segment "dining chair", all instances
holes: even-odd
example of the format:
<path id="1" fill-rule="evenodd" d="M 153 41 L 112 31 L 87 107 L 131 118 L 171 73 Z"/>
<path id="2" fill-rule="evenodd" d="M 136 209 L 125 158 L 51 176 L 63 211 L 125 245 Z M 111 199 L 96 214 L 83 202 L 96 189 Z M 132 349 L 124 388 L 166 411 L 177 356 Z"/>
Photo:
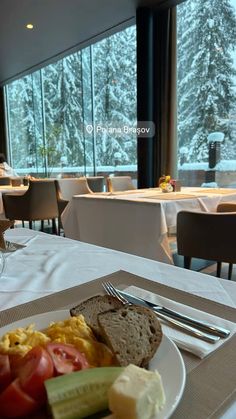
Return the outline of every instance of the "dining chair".
<path id="1" fill-rule="evenodd" d="M 13 187 L 17 187 L 22 186 L 20 185 L 24 182 L 23 181 L 22 177 L 11 177 L 10 182 L 11 182 L 11 186 Z"/>
<path id="2" fill-rule="evenodd" d="M 223 202 L 219 204 L 218 204 L 217 208 L 217 212 L 236 212 L 236 202 Z"/>
<path id="3" fill-rule="evenodd" d="M 87 194 L 92 193 L 92 190 L 89 188 L 86 177 L 82 177 L 80 178 L 68 178 L 56 179 L 55 184 L 57 196 L 58 214 L 59 214 L 58 219 L 58 232 L 59 236 L 62 226 L 61 219 L 61 215 L 67 205 L 73 196 L 76 195 Z"/>
<path id="4" fill-rule="evenodd" d="M 225 202 L 218 204 L 217 208 L 217 212 L 235 212 L 236 214 L 236 203 L 234 202 Z M 232 274 L 233 264 L 229 262 L 228 275 L 231 279 Z"/>
<path id="5" fill-rule="evenodd" d="M 190 270 L 191 264 L 191 260 L 193 257 L 217 262 L 217 277 L 220 277 L 221 273 L 221 262 L 232 264 L 236 263 L 235 241 L 236 231 L 236 218 L 234 213 L 208 213 L 185 211 L 180 211 L 177 216 L 177 253 L 184 256 L 184 267 Z M 228 279 L 231 279 L 232 271 L 229 268 Z"/>
<path id="6" fill-rule="evenodd" d="M 7 185 L 11 185 L 11 178 L 9 177 L 0 177 L 0 186 Z"/>
<path id="7" fill-rule="evenodd" d="M 134 185 L 130 176 L 111 176 L 107 178 L 107 188 L 109 192 L 124 191 L 128 190 L 132 190 L 136 189 Z"/>
<path id="8" fill-rule="evenodd" d="M 104 176 L 89 176 L 88 178 L 87 176 L 87 181 L 88 185 L 92 192 L 103 192 L 104 190 Z"/>
<path id="9" fill-rule="evenodd" d="M 29 222 L 29 228 L 32 229 L 32 222 L 34 221 L 41 220 L 41 229 L 44 230 L 44 220 L 52 220 L 53 233 L 57 234 L 56 218 L 58 217 L 58 208 L 55 184 L 53 180 L 30 180 L 28 190 L 22 195 L 16 195 L 7 193 L 2 195 L 3 203 L 6 217 L 11 220 L 21 220 L 22 222 L 27 221 Z"/>

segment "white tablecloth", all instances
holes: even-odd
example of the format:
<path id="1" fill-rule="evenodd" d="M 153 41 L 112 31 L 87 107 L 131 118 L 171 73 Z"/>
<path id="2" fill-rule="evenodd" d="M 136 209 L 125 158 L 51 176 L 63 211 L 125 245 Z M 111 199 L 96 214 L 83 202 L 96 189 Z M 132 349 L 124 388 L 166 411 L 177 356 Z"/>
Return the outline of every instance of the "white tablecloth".
<path id="1" fill-rule="evenodd" d="M 180 210 L 205 211 L 215 211 L 218 204 L 224 201 L 236 201 L 236 191 L 226 190 L 209 192 L 205 189 L 195 188 L 182 188 L 181 193 L 164 194 L 157 188 L 151 189 L 111 194 L 95 194 L 74 196 L 62 214 L 62 221 L 66 237 L 134 254 L 167 263 L 173 263 L 172 256 L 167 235 L 169 229 L 175 227 L 177 214 Z"/>
<path id="2" fill-rule="evenodd" d="M 1 310 L 77 285 L 81 284 L 122 269 L 154 281 L 225 304 L 236 308 L 236 283 L 176 267 L 166 264 L 128 254 L 64 238 L 21 228 L 7 230 L 7 239 L 27 246 L 12 253 L 6 254 L 6 264 L 5 269 L 0 279 L 0 306 Z"/>

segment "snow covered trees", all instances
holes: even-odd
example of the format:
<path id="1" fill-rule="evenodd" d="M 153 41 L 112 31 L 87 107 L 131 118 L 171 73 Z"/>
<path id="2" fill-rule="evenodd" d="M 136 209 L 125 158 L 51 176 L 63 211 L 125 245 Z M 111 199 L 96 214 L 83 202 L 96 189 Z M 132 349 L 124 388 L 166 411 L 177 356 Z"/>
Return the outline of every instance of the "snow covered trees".
<path id="1" fill-rule="evenodd" d="M 122 32 L 109 37 L 93 47 L 94 57 L 95 108 L 95 122 L 110 127 L 114 127 L 121 128 L 125 125 L 136 126 L 136 36 L 135 27 L 131 27 Z M 97 137 L 97 154 L 98 164 L 105 166 L 107 165 L 114 166 L 117 155 L 121 164 L 136 164 L 136 135 L 132 134 L 128 136 L 123 133 L 106 134 L 108 132 L 101 132 Z"/>
<path id="2" fill-rule="evenodd" d="M 108 135 L 103 133 L 96 134 L 87 132 L 85 128 L 87 124 L 99 124 L 121 126 L 128 123 L 132 126 L 136 124 L 136 28 L 132 26 L 103 40 L 92 46 L 70 55 L 30 75 L 15 81 L 7 86 L 9 129 L 13 164 L 15 168 L 34 168 L 35 171 L 45 169 L 45 174 L 49 175 L 53 167 L 60 167 L 62 161 L 69 167 L 82 167 L 82 173 L 86 171 L 86 167 L 92 167 L 95 160 L 97 166 L 114 166 L 119 153 L 119 164 L 136 164 L 136 134 L 127 135 L 121 134 Z M 24 160 L 28 156 L 28 163 Z"/>
<path id="3" fill-rule="evenodd" d="M 232 54 L 235 48 L 236 30 L 236 21 L 235 10 L 229 0 L 189 0 L 178 6 L 178 128 L 179 148 L 188 147 L 188 162 L 200 162 L 207 161 L 208 157 L 207 135 L 215 131 L 222 131 L 225 135 L 225 140 L 221 154 L 226 159 L 235 158 L 235 153 L 233 145 L 234 139 L 231 131 L 230 116 L 236 106 L 236 99 L 234 86 L 236 73 L 234 66 Z"/>

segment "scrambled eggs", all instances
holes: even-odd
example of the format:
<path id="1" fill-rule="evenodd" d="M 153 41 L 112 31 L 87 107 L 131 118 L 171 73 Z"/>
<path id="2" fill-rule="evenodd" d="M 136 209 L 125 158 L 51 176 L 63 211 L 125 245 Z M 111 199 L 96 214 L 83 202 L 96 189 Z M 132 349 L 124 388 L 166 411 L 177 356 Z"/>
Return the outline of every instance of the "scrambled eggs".
<path id="1" fill-rule="evenodd" d="M 83 316 L 79 315 L 59 322 L 52 322 L 47 329 L 42 332 L 34 330 L 34 323 L 24 328 L 20 328 L 7 332 L 0 340 L 0 353 L 23 356 L 34 347 L 39 345 L 44 346 L 50 342 L 57 342 L 71 344 L 75 346 L 81 353 L 84 353 L 88 362 L 90 367 L 109 366 L 114 364 L 113 354 L 106 345 L 97 341 L 90 327 L 86 323 Z"/>
<path id="2" fill-rule="evenodd" d="M 42 346 L 46 345 L 51 340 L 44 333 L 34 330 L 34 324 L 30 324 L 30 325 L 24 328 L 18 328 L 12 331 L 7 332 L 0 340 L 0 353 L 11 355 L 17 355 L 24 356 L 28 352 L 34 347 L 39 345 Z"/>
<path id="3" fill-rule="evenodd" d="M 66 320 L 54 323 L 54 321 L 45 331 L 46 335 L 50 338 L 52 342 L 58 342 L 62 343 L 73 344 L 80 352 L 84 353 L 88 362 L 91 367 L 107 366 L 114 365 L 114 361 L 112 353 L 107 346 L 102 343 L 97 341 L 90 327 L 86 323 L 83 316 L 79 314 L 79 316 L 72 317 Z"/>

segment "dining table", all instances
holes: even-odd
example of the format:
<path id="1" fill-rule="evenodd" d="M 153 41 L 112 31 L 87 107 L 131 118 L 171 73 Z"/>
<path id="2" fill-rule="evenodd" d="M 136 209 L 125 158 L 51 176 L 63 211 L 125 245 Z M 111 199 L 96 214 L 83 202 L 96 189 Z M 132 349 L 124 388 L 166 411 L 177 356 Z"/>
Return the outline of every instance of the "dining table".
<path id="1" fill-rule="evenodd" d="M 119 192 L 81 195 L 73 196 L 61 216 L 64 232 L 66 237 L 114 249 L 168 263 L 173 264 L 172 250 L 170 245 L 169 234 L 174 234 L 176 230 L 177 213 L 183 210 L 208 212 L 216 211 L 218 204 L 224 202 L 236 202 L 236 189 L 218 188 L 197 188 L 183 187 L 180 192 L 163 193 L 160 188 L 150 188 Z"/>
<path id="2" fill-rule="evenodd" d="M 45 312 L 49 316 L 61 310 L 68 310 L 84 300 L 98 294 L 104 294 L 102 283 L 109 280 L 118 288 L 141 292 L 150 298 L 163 298 L 188 310 L 195 310 L 199 317 L 210 316 L 219 321 L 221 325 L 230 325 L 231 335 L 217 346 L 201 357 L 176 341 L 186 374 L 186 382 L 182 379 L 182 389 L 174 402 L 174 408 L 169 406 L 172 419 L 200 419 L 215 418 L 232 419 L 236 417 L 236 390 L 235 386 L 236 366 L 236 354 L 235 350 L 236 338 L 236 282 L 196 272 L 142 257 L 99 246 L 24 228 L 15 228 L 6 232 L 7 249 L 1 253 L 0 298 L 0 334 L 4 327 L 10 329 L 13 322 L 25 322 L 33 316 L 41 316 Z M 163 380 L 175 383 L 176 377 L 164 371 Z M 167 363 L 171 360 L 167 350 L 162 356 Z M 168 400 L 169 395 L 167 384 L 166 392 Z"/>

